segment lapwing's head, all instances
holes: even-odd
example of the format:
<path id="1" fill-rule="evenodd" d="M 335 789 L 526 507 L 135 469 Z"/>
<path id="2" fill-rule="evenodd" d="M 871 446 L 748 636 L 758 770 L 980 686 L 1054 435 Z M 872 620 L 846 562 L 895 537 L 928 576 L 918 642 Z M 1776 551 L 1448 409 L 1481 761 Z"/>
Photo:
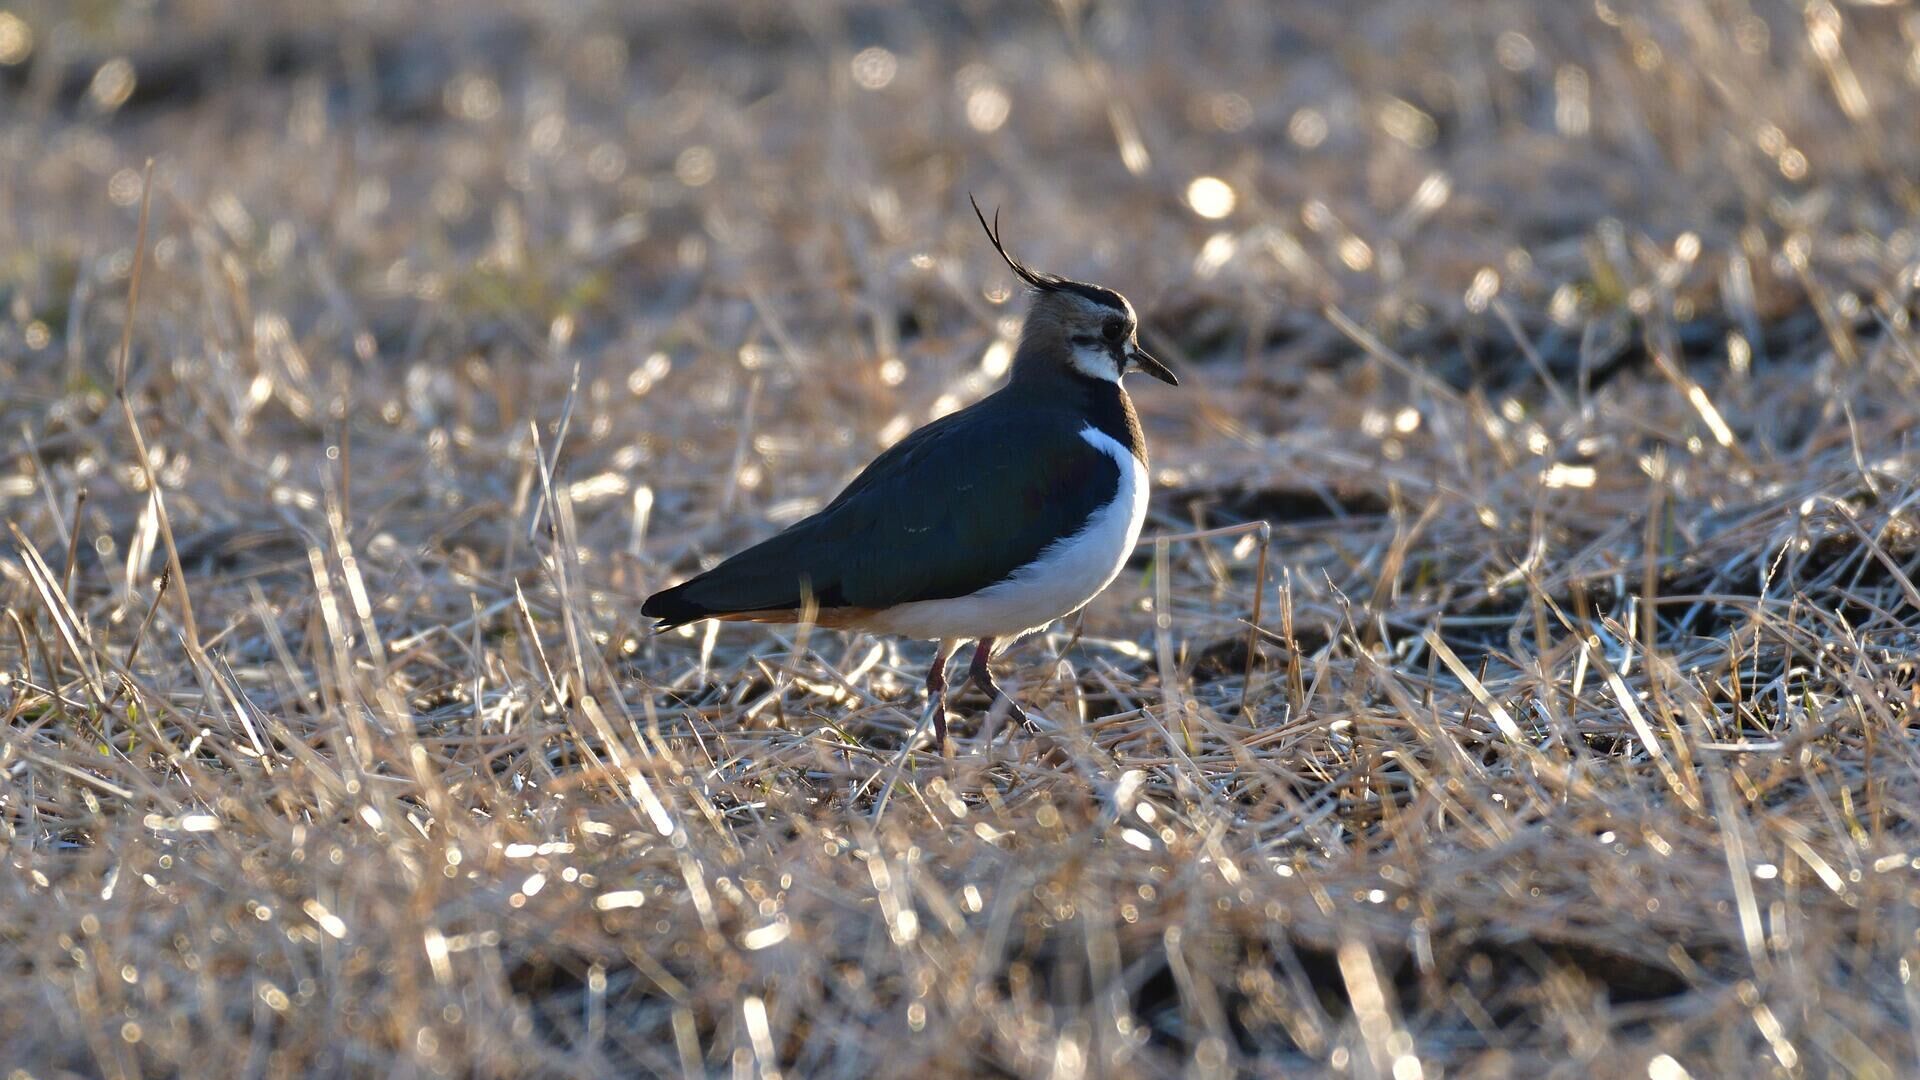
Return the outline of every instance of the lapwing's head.
<path id="1" fill-rule="evenodd" d="M 1004 247 L 997 228 L 998 214 L 990 225 L 975 201 L 974 210 L 994 247 L 1017 276 L 1034 291 L 1014 361 L 1013 378 L 1065 373 L 1115 383 L 1130 371 L 1139 370 L 1171 385 L 1179 385 L 1176 375 L 1139 345 L 1137 317 L 1131 304 L 1117 292 L 1104 287 L 1032 270 L 1013 257 Z"/>

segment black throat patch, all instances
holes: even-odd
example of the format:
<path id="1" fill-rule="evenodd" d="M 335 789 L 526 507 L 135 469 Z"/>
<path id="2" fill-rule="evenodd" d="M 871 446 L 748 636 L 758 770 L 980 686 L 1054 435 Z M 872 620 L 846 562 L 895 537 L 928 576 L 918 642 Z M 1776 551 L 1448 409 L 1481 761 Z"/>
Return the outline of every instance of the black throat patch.
<path id="1" fill-rule="evenodd" d="M 1097 429 L 1124 445 L 1144 467 L 1148 464 L 1147 447 L 1139 421 L 1129 396 L 1119 383 L 1086 376 L 1073 372 L 1072 380 L 1085 396 L 1083 406 L 1087 421 Z"/>

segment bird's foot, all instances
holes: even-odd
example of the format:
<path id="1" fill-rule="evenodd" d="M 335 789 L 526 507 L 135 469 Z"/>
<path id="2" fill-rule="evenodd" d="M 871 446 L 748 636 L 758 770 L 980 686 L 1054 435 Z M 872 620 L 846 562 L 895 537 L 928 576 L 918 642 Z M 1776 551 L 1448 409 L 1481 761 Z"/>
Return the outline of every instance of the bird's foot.
<path id="1" fill-rule="evenodd" d="M 969 679 L 989 697 L 989 710 L 979 738 L 982 746 L 991 747 L 998 733 L 997 720 L 1003 707 L 1008 716 L 1034 736 L 1032 749 L 1038 752 L 1038 760 L 1043 764 L 1056 767 L 1064 765 L 1071 760 L 1071 755 L 1058 737 L 1058 729 L 1041 717 L 1027 713 L 1009 694 L 1002 690 L 992 676 L 988 663 L 991 656 L 993 641 L 979 642 L 969 669 Z M 1013 731 L 1013 724 L 1008 724 L 1007 731 Z"/>
<path id="2" fill-rule="evenodd" d="M 1004 709 L 1006 716 L 1013 722 L 1030 729 L 1034 728 L 1034 721 L 1014 699 L 997 685 L 990 675 L 984 675 L 975 679 L 976 683 L 988 698 L 988 708 L 990 714 Z"/>
<path id="3" fill-rule="evenodd" d="M 991 672 L 989 664 L 994 641 L 988 638 L 977 644 L 968 672 L 969 681 L 985 693 L 988 699 L 987 719 L 982 732 L 983 742 L 990 743 L 996 733 L 998 715 L 1004 709 L 1005 715 L 1015 723 L 1032 731 L 1039 730 L 1035 722 L 1015 700 L 998 685 Z"/>
<path id="4" fill-rule="evenodd" d="M 948 747 L 947 734 L 947 705 L 945 693 L 929 694 L 927 706 L 920 725 L 921 730 L 931 726 L 933 747 L 940 753 L 945 753 Z"/>

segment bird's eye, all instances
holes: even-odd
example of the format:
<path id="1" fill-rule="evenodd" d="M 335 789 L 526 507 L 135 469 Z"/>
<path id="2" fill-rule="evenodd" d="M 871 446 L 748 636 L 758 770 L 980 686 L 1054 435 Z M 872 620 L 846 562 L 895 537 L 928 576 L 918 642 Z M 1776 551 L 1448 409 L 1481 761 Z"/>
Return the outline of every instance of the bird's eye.
<path id="1" fill-rule="evenodd" d="M 1125 323 L 1120 320 L 1111 320 L 1106 323 L 1103 329 L 1103 334 L 1106 341 L 1110 342 L 1117 342 L 1121 340 L 1125 331 Z"/>

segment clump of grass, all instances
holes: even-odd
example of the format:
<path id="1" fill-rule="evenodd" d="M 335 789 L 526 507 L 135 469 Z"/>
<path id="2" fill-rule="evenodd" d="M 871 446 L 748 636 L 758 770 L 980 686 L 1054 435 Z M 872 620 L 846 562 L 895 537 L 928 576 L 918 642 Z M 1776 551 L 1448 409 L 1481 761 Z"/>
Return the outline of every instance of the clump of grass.
<path id="1" fill-rule="evenodd" d="M 1916 382 L 1912 76 L 1897 10 L 1683 3 L 1662 8 L 1385 3 L 1339 18 L 1299 9 L 732 8 L 411 13 L 347 30 L 292 4 L 26 10 L 0 56 L 0 323 L 0 903 L 0 1058 L 33 1073 L 1292 1075 L 1910 1073 L 1915 930 Z M 1153 444 L 1158 538 L 1085 615 L 1011 654 L 1041 734 L 961 726 L 957 757 L 911 748 L 924 646 L 775 627 L 647 633 L 637 598 L 807 510 L 891 438 L 988 389 L 1017 305 L 960 210 L 968 189 L 1002 205 L 1024 258 L 1127 290 L 1184 386 L 1140 393 Z"/>

